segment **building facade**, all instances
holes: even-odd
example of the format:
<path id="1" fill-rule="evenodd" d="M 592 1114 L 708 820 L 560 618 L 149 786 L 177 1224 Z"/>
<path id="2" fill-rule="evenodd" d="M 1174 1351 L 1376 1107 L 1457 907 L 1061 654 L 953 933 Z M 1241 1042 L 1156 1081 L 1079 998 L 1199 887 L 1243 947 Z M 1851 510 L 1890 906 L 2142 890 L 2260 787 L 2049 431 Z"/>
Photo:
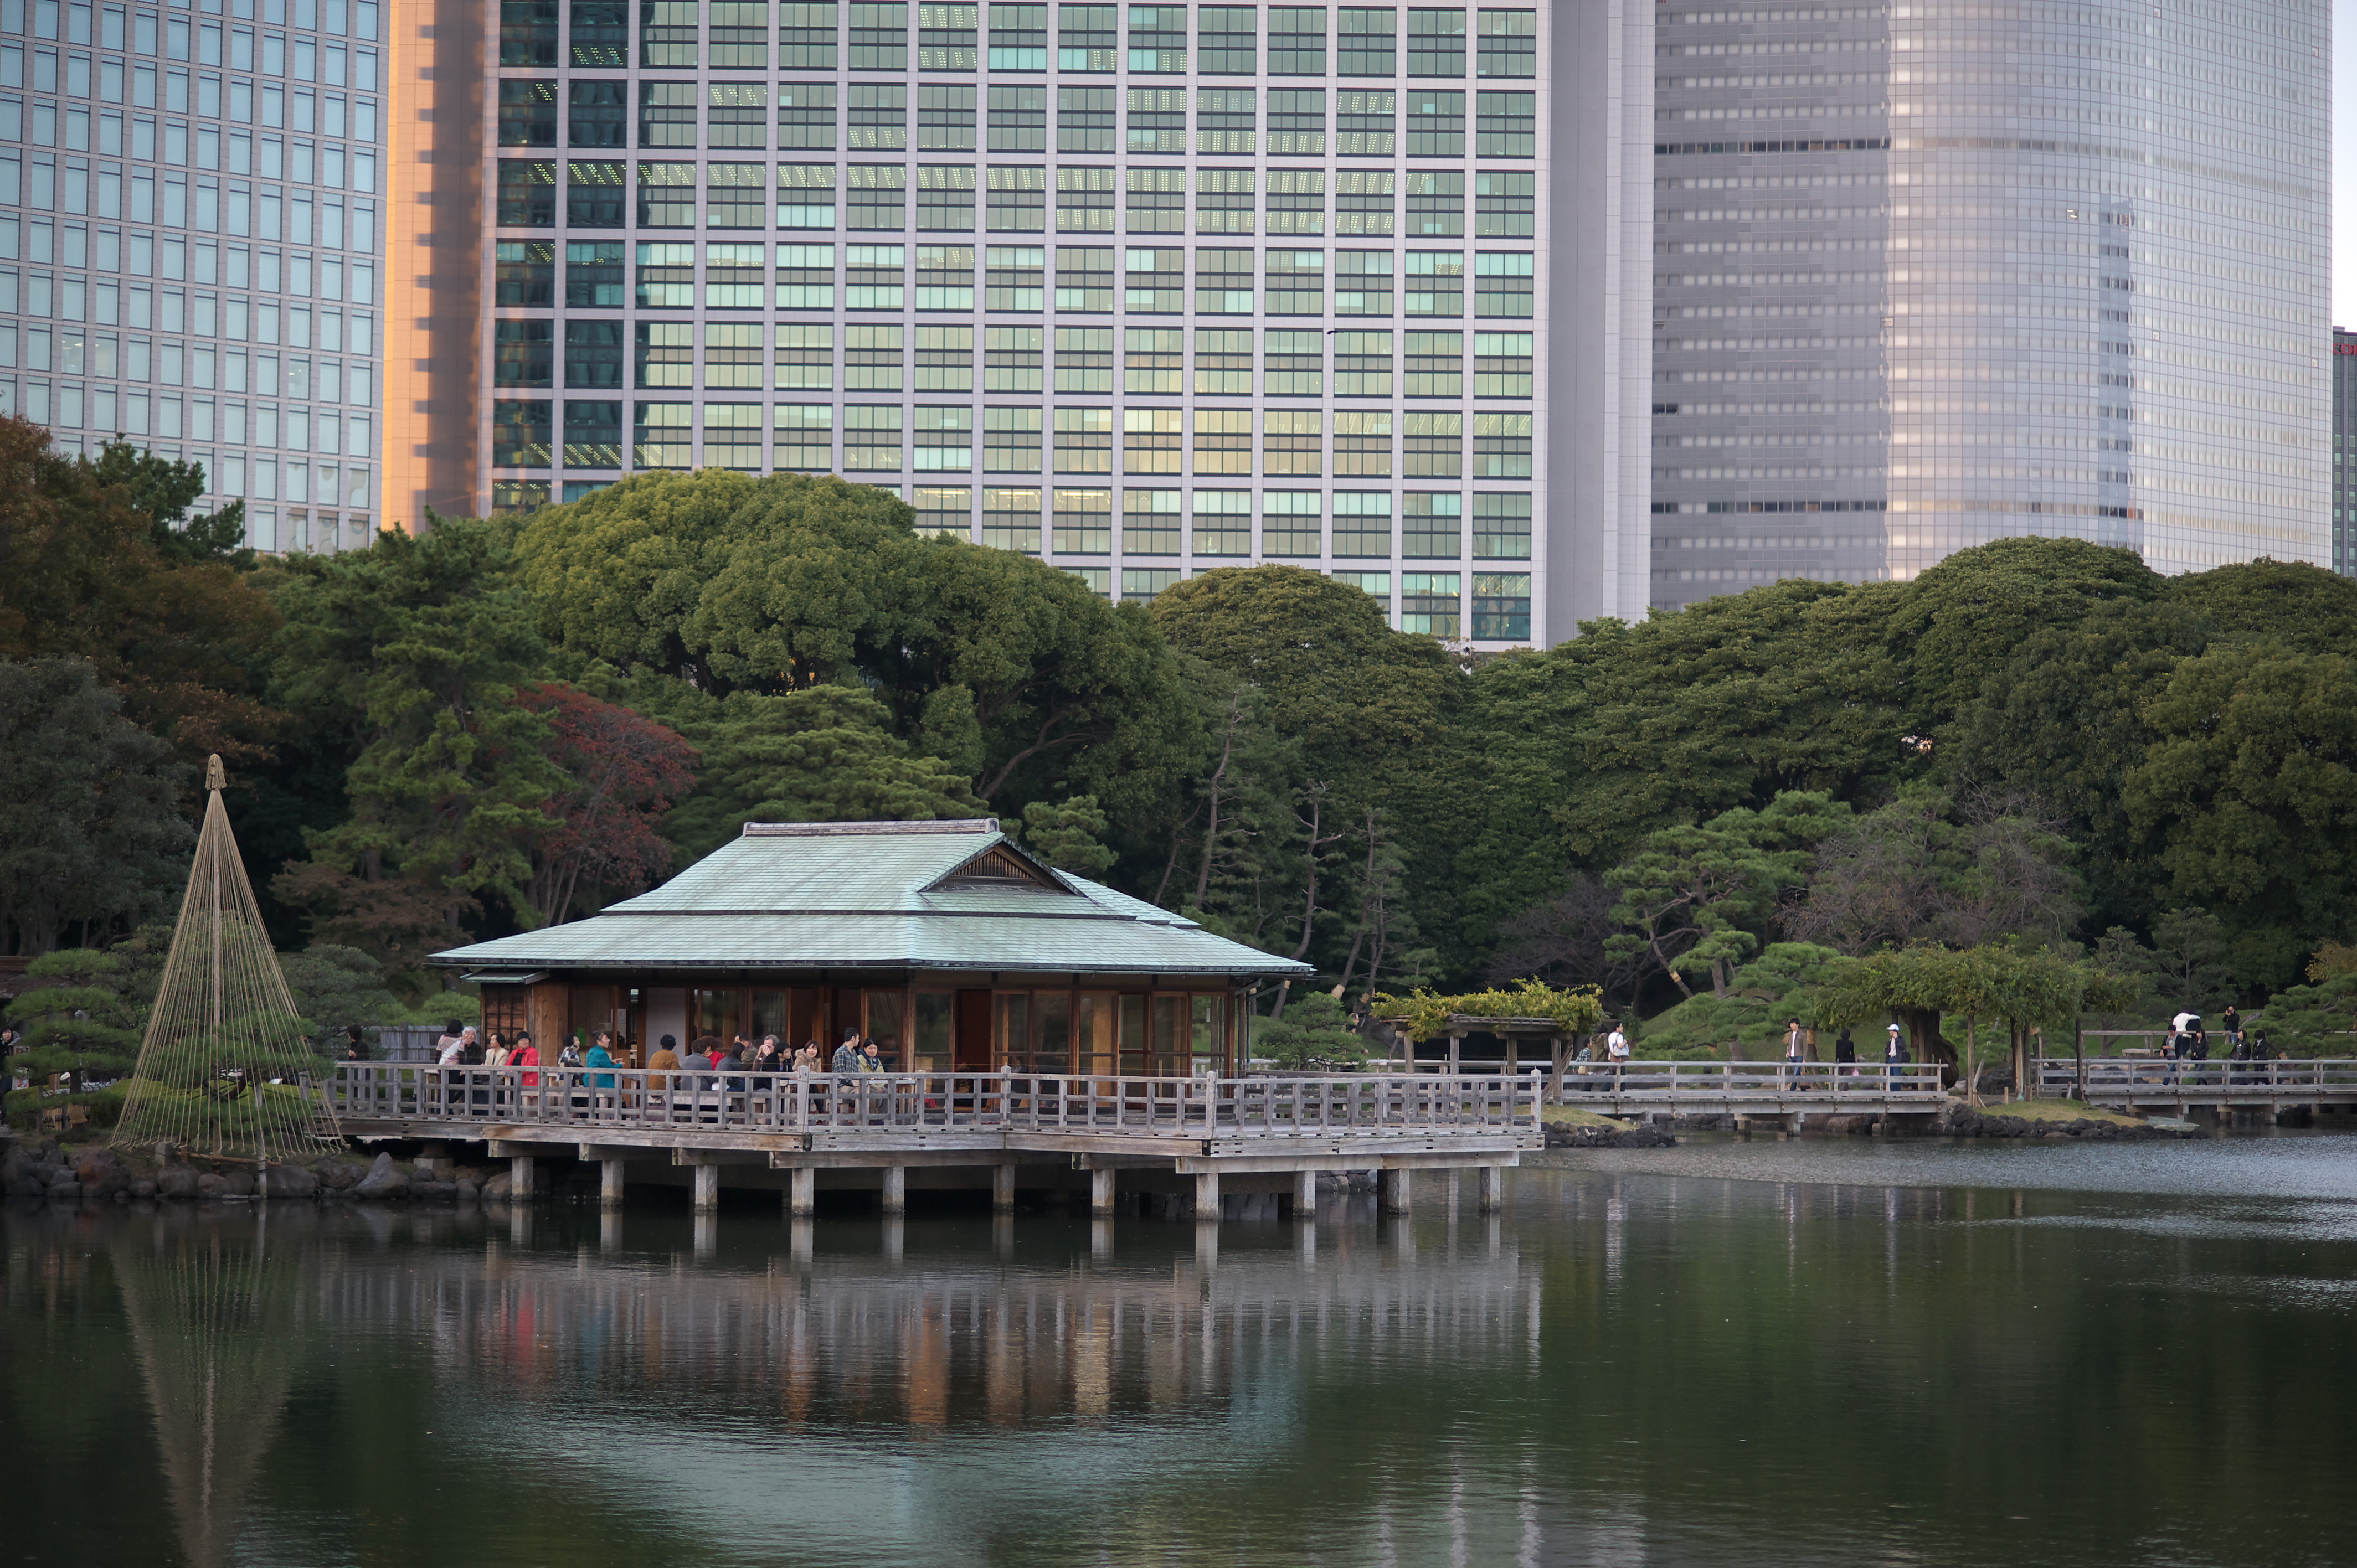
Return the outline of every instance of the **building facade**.
<path id="1" fill-rule="evenodd" d="M 1954 550 L 2000 536 L 2050 533 L 2136 548 L 2157 570 L 2186 571 L 2262 555 L 2325 561 L 2325 371 L 2312 333 L 2327 305 L 2330 16 L 2323 0 L 2269 0 L 2222 8 L 2109 1 L 2001 7 L 1768 6 L 1676 0 L 1658 7 L 1652 603 L 1667 608 L 1787 575 L 1855 581 L 1907 579 Z"/>
<path id="2" fill-rule="evenodd" d="M 2337 327 L 2331 332 L 2332 403 L 2330 566 L 2338 575 L 2357 575 L 2357 549 L 2352 549 L 2352 535 L 2357 535 L 2357 334 Z"/>
<path id="3" fill-rule="evenodd" d="M 1642 613 L 1645 577 L 1651 5 L 1619 0 L 1558 8 L 768 4 L 766 0 L 506 0 L 497 8 L 394 6 L 393 67 L 416 92 L 393 125 L 394 224 L 388 478 L 397 511 L 531 509 L 651 470 L 838 473 L 900 494 L 923 527 L 1039 555 L 1130 600 L 1211 565 L 1292 561 L 1365 587 L 1403 628 L 1495 646 L 1561 639 L 1585 616 Z"/>
<path id="4" fill-rule="evenodd" d="M 210 489 L 199 510 L 244 500 L 250 542 L 261 550 L 330 550 L 367 542 L 378 522 L 383 65 L 376 0 L 200 0 L 196 4 L 0 0 L 0 408 L 49 426 L 59 450 L 90 455 L 116 434 L 161 456 L 202 464 Z"/>

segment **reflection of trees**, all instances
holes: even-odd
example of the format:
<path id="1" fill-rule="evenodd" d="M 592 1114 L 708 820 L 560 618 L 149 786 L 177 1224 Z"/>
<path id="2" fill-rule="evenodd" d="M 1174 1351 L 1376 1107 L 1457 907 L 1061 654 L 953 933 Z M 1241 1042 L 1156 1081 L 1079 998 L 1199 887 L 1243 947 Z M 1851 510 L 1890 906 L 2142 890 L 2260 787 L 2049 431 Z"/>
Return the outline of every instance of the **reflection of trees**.
<path id="1" fill-rule="evenodd" d="M 287 1398 L 297 1356 L 301 1259 L 289 1246 L 264 1247 L 271 1220 L 259 1214 L 250 1228 L 210 1218 L 122 1232 L 114 1260 L 187 1559 L 195 1568 L 213 1568 L 226 1562 L 241 1513 Z"/>

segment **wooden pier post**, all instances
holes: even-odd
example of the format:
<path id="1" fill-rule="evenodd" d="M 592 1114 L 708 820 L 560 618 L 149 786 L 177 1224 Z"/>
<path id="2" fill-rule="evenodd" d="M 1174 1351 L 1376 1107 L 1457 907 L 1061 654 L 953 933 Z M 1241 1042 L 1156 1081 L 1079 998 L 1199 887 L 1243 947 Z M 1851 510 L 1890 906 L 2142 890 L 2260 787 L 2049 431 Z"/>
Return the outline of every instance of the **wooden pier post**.
<path id="1" fill-rule="evenodd" d="M 1199 1172 L 1195 1178 L 1195 1218 L 1200 1221 L 1218 1221 L 1221 1218 L 1221 1178 L 1217 1170 Z"/>
<path id="2" fill-rule="evenodd" d="M 1384 1169 L 1379 1173 L 1379 1211 L 1387 1215 L 1405 1215 L 1410 1212 L 1412 1197 L 1412 1171 L 1405 1169 Z"/>
<path id="3" fill-rule="evenodd" d="M 1502 1210 L 1504 1187 L 1504 1167 L 1497 1165 L 1486 1165 L 1480 1168 L 1480 1211 L 1485 1215 L 1494 1214 Z"/>
<path id="4" fill-rule="evenodd" d="M 993 1167 L 993 1188 L 992 1198 L 994 1213 L 1011 1213 L 1015 1206 L 1015 1167 L 1010 1164 L 1002 1164 Z"/>
<path id="5" fill-rule="evenodd" d="M 700 1164 L 693 1166 L 692 1209 L 697 1213 L 716 1211 L 718 1201 L 718 1165 L 710 1164 Z"/>
<path id="6" fill-rule="evenodd" d="M 626 1161 L 618 1157 L 608 1157 L 601 1161 L 601 1206 L 608 1208 L 619 1208 L 624 1203 Z"/>
<path id="7" fill-rule="evenodd" d="M 787 1203 L 789 1217 L 797 1221 L 807 1221 L 814 1216 L 815 1170 L 809 1167 L 797 1167 L 791 1171 Z"/>
<path id="8" fill-rule="evenodd" d="M 1109 1219 L 1114 1212 L 1115 1189 L 1114 1172 L 1110 1168 L 1100 1168 L 1090 1171 L 1090 1201 L 1092 1217 L 1101 1219 Z"/>
<path id="9" fill-rule="evenodd" d="M 1444 1194 L 1446 1208 L 1450 1219 L 1454 1221 L 1461 1202 L 1461 1172 L 1454 1167 L 1445 1172 Z"/>
<path id="10" fill-rule="evenodd" d="M 887 1166 L 882 1170 L 881 1211 L 885 1216 L 900 1216 L 906 1213 L 906 1187 L 907 1166 Z"/>
<path id="11" fill-rule="evenodd" d="M 533 1156 L 522 1155 L 511 1158 L 511 1198 L 516 1201 L 525 1201 L 534 1197 L 536 1163 Z"/>
<path id="12" fill-rule="evenodd" d="M 1312 1169 L 1295 1172 L 1293 1202 L 1295 1219 L 1304 1221 L 1313 1220 L 1316 1213 L 1318 1184 L 1318 1173 Z"/>

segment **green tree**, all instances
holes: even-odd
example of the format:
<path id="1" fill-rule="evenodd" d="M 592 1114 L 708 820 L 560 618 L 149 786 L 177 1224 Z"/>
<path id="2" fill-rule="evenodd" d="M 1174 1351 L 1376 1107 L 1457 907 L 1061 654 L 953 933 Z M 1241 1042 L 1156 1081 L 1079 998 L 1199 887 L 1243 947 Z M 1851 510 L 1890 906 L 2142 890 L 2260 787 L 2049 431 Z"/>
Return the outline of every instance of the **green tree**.
<path id="1" fill-rule="evenodd" d="M 350 1025 L 372 1026 L 403 1021 L 410 1014 L 386 983 L 382 966 L 374 957 L 357 949 L 331 943 L 317 943 L 300 952 L 279 954 L 279 961 L 307 1033 L 322 1055 L 339 1058 L 344 1054 L 342 1033 Z"/>
<path id="2" fill-rule="evenodd" d="M 2157 603 L 2180 621 L 2201 626 L 2212 642 L 2276 642 L 2303 654 L 2347 653 L 2357 645 L 2357 580 L 2313 564 L 2264 559 L 2232 564 L 2165 579 Z"/>
<path id="3" fill-rule="evenodd" d="M 133 508 L 148 517 L 150 540 L 164 559 L 182 563 L 216 563 L 251 571 L 255 563 L 255 553 L 246 545 L 243 499 L 233 499 L 218 511 L 188 518 L 189 506 L 207 489 L 203 465 L 159 456 L 117 437 L 102 445 L 97 458 L 89 464 L 91 478 L 101 486 L 122 486 Z"/>
<path id="4" fill-rule="evenodd" d="M 1792 933 L 1857 955 L 1880 947 L 1932 940 L 1968 947 L 2016 934 L 2049 942 L 2062 940 L 2078 922 L 2077 878 L 2067 864 L 2072 848 L 2035 802 L 1985 795 L 1968 800 L 1960 810 L 1946 794 L 1928 785 L 1910 785 L 1890 803 L 1835 827 L 1819 845 L 1805 902 L 1785 916 Z"/>
<path id="5" fill-rule="evenodd" d="M 1025 809 L 1021 836 L 1027 847 L 1058 869 L 1087 878 L 1101 877 L 1117 857 L 1103 842 L 1110 821 L 1092 795 L 1066 798 L 1062 802 L 1035 801 Z"/>
<path id="6" fill-rule="evenodd" d="M 28 980 L 46 983 L 14 998 L 0 1014 L 21 1031 L 29 1050 L 8 1060 L 8 1069 L 31 1076 L 71 1072 L 105 1082 L 130 1072 L 152 999 L 124 993 L 125 961 L 116 955 L 87 948 L 58 950 L 34 959 L 26 971 Z"/>
<path id="7" fill-rule="evenodd" d="M 1869 955 L 1843 964 L 1816 995 L 1818 1017 L 1834 1024 L 1878 1026 L 1886 1018 L 1900 1021 L 1908 1031 L 1913 1059 L 1959 1067 L 1955 1047 L 1939 1027 L 1943 1014 L 1967 1019 L 1967 1047 L 1962 1072 L 1977 1094 L 1977 1026 L 1981 1020 L 2006 1024 L 2018 1041 L 2030 1026 L 2065 1024 L 2084 1014 L 2132 1005 L 2136 985 L 2099 962 L 2007 941 L 1955 950 L 1923 944 Z"/>
<path id="8" fill-rule="evenodd" d="M 1773 942 L 1762 949 L 1757 957 L 1735 970 L 1725 990 L 1695 993 L 1643 1023 L 1634 1030 L 1634 1054 L 1649 1059 L 1713 1059 L 1731 1045 L 1744 1058 L 1767 1059 L 1781 1055 L 1782 1033 L 1792 1016 L 1814 1017 L 1813 991 L 1830 981 L 1846 961 L 1836 950 L 1804 942 Z"/>
<path id="9" fill-rule="evenodd" d="M 188 852 L 195 838 L 178 805 L 188 769 L 172 759 L 171 748 L 123 716 L 123 699 L 101 684 L 91 665 L 78 660 L 47 660 L 26 663 L 0 662 L 0 939 L 11 952 L 44 953 L 73 932 L 85 946 L 168 906 L 186 877 Z"/>

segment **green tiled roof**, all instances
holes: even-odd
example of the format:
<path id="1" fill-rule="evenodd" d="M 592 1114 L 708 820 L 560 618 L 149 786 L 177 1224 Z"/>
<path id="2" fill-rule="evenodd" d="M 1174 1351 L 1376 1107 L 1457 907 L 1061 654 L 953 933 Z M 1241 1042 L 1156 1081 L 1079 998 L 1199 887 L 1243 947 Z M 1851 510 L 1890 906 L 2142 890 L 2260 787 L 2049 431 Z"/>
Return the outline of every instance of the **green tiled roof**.
<path id="1" fill-rule="evenodd" d="M 658 888 L 614 906 L 591 918 L 437 953 L 434 964 L 537 970 L 820 968 L 1260 976 L 1307 975 L 1311 968 L 1222 939 L 1167 910 L 1048 867 L 1021 852 L 989 819 L 945 822 L 747 825 L 744 834 Z M 987 858 L 995 875 L 971 870 Z"/>

